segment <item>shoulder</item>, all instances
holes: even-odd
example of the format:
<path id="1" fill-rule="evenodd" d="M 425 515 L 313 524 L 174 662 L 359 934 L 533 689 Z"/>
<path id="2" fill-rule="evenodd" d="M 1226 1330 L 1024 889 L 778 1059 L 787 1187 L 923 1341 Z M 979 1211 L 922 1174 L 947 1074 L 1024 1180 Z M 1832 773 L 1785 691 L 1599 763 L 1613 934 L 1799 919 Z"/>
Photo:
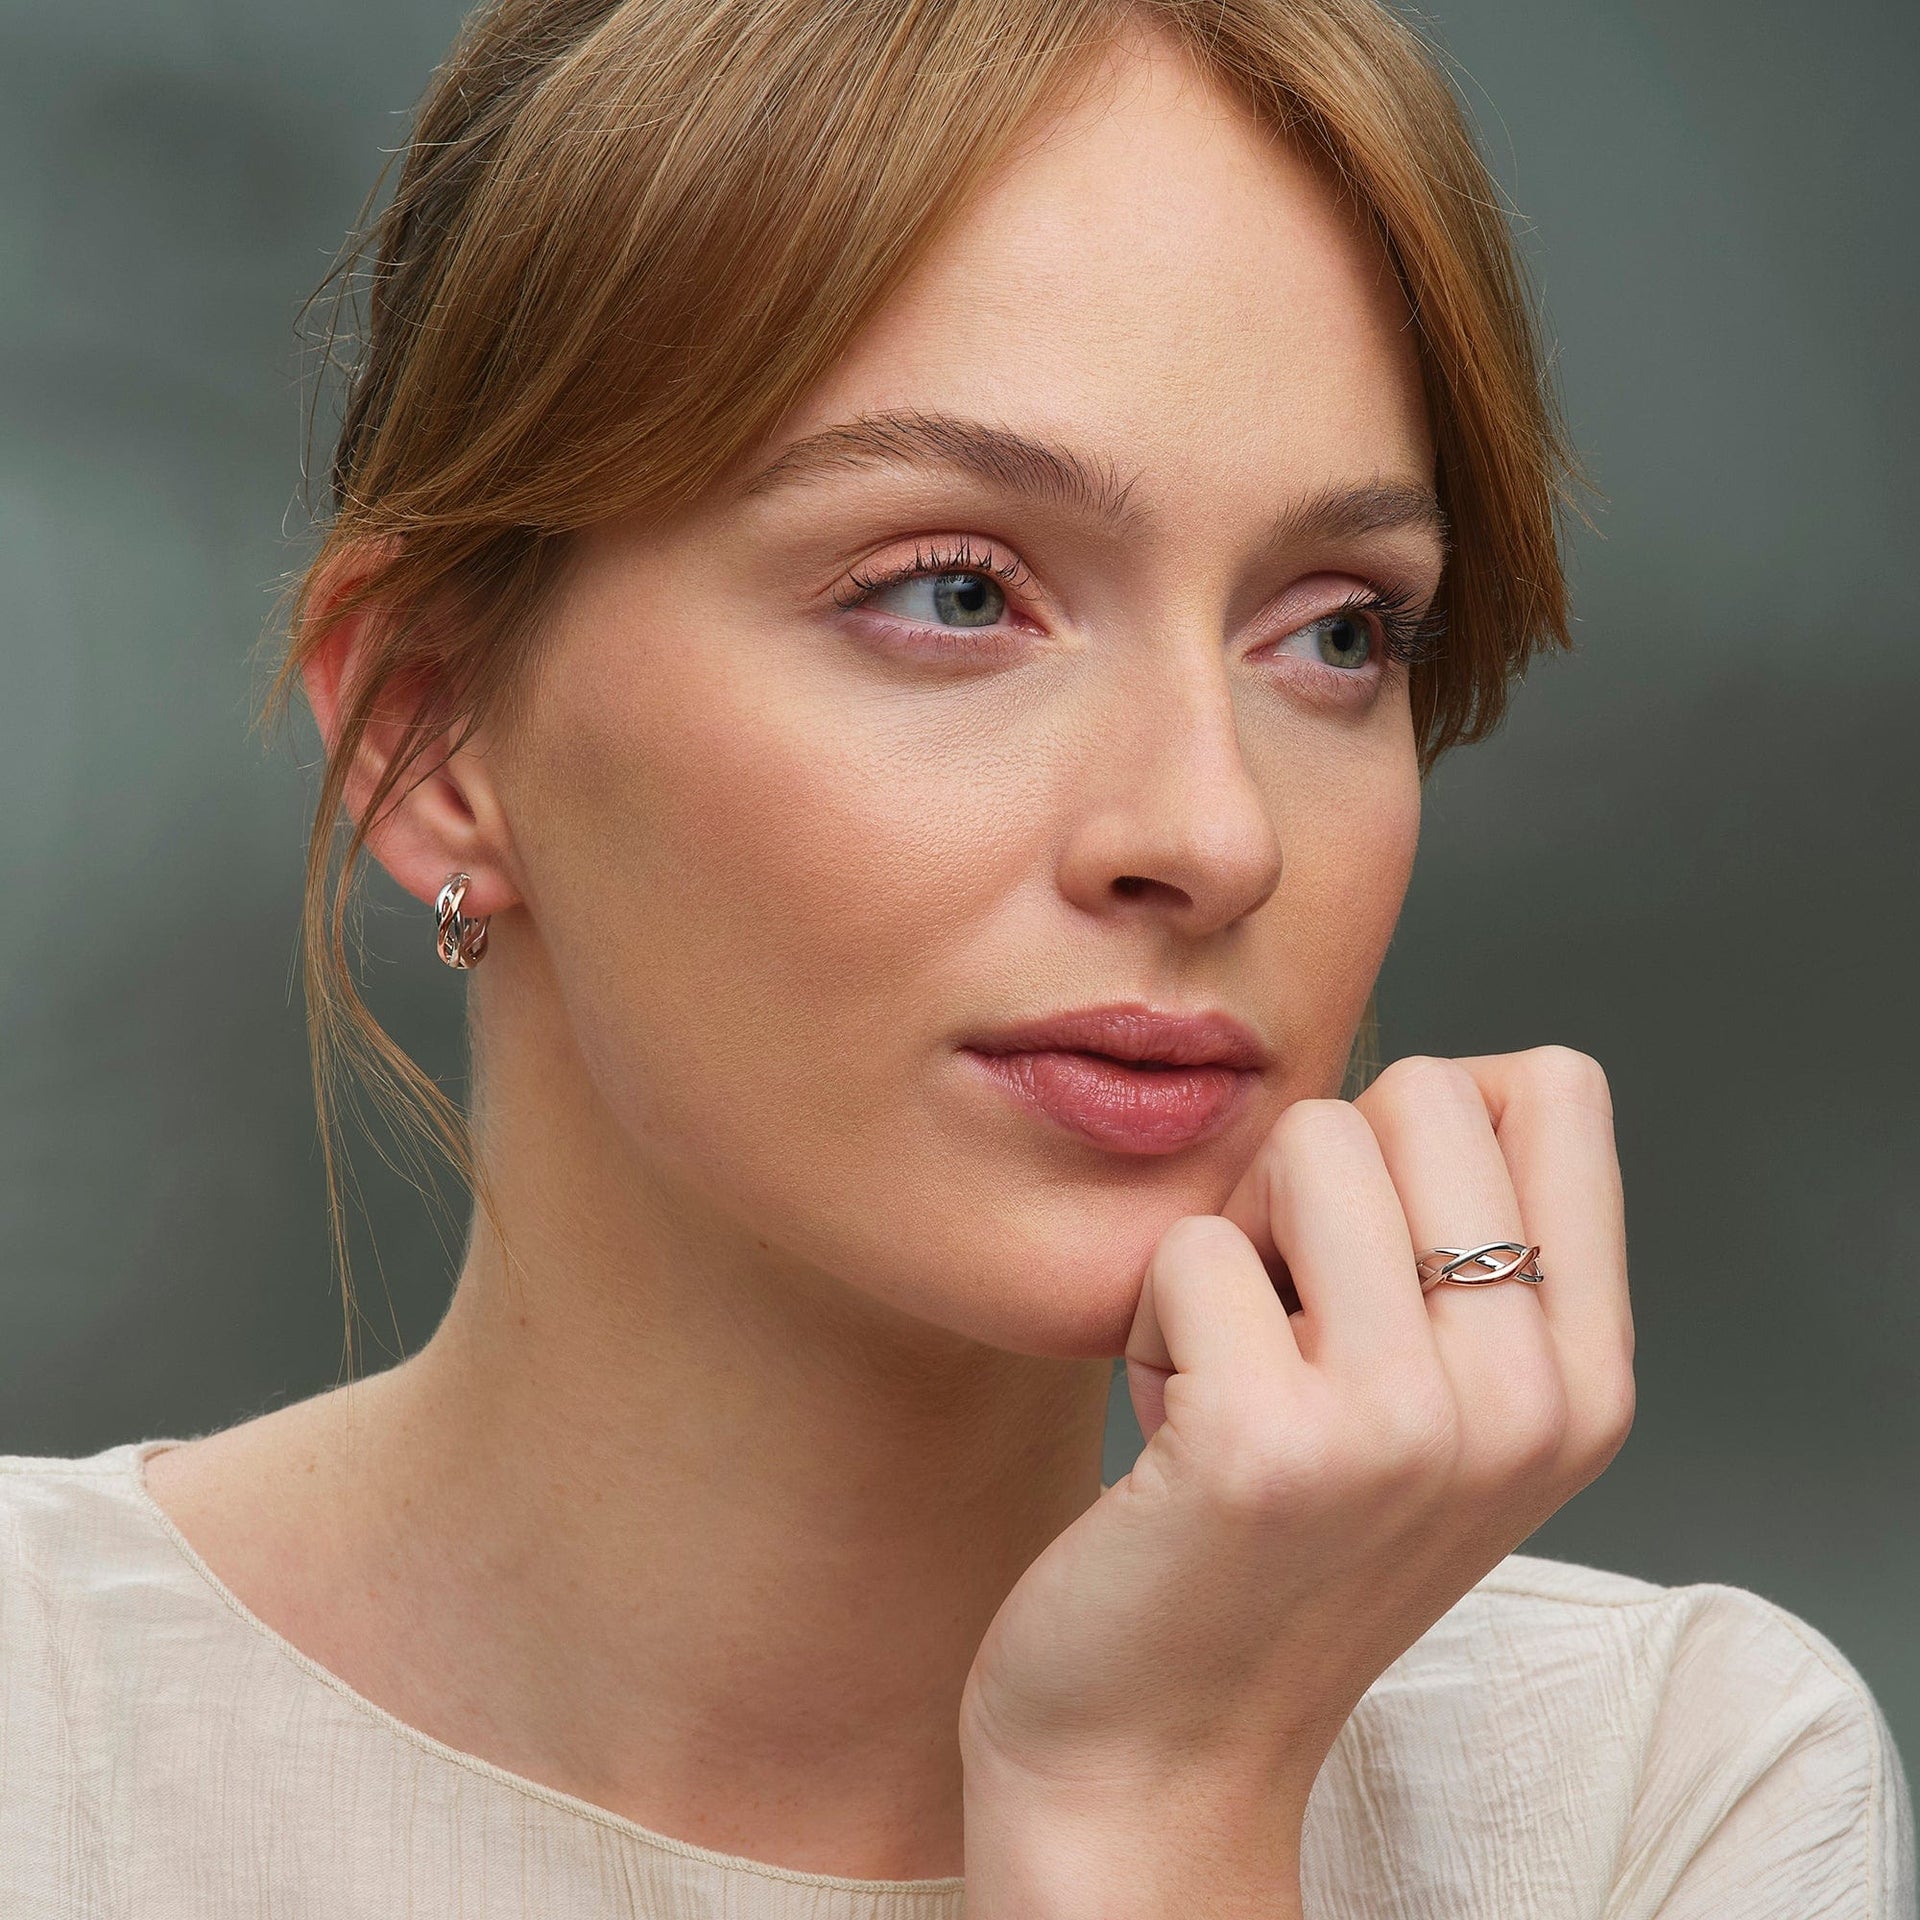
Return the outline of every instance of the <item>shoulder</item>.
<path id="1" fill-rule="evenodd" d="M 140 1481 L 140 1458 L 158 1440 L 120 1443 L 84 1457 L 0 1455 L 0 1741 L 25 1722 L 71 1724 L 86 1705 L 98 1703 L 117 1671 L 136 1663 L 148 1649 L 144 1644 L 190 1585 L 185 1564 Z M 17 1757 L 0 1748 L 0 1768 Z"/>
<path id="2" fill-rule="evenodd" d="M 135 1662 L 122 1616 L 139 1614 L 141 1590 L 164 1576 L 139 1504 L 137 1441 L 81 1457 L 0 1455 L 0 1909 L 15 1911 L 6 1901 L 44 1890 L 33 1876 L 45 1863 L 40 1850 L 54 1834 L 85 1835 L 100 1821 L 99 1796 L 86 1786 L 89 1770 L 104 1766 L 99 1737 L 119 1719 L 113 1708 L 114 1677 Z"/>
<path id="3" fill-rule="evenodd" d="M 1767 1597 L 1720 1582 L 1667 1586 L 1620 1572 L 1516 1553 L 1491 1570 L 1376 1680 L 1342 1731 L 1315 1787 L 1305 1871 L 1329 1896 L 1391 1860 L 1396 1886 L 1418 1884 L 1431 1912 L 1602 1911 L 1614 1920 L 1914 1920 L 1914 1837 L 1908 1785 L 1886 1720 L 1862 1677 L 1825 1634 Z"/>
<path id="4" fill-rule="evenodd" d="M 1554 1662 L 1587 1662 L 1615 1714 L 1633 1725 L 1634 1783 L 1617 1866 L 1623 1889 L 1636 1889 L 1648 1912 L 1711 1910 L 1716 1899 L 1751 1911 L 1906 1916 L 1915 1902 L 1913 1814 L 1909 1783 L 1886 1716 L 1862 1675 L 1827 1635 L 1783 1605 L 1745 1588 L 1713 1582 L 1669 1586 L 1578 1564 L 1515 1553 L 1490 1572 L 1455 1610 L 1467 1631 L 1514 1636 L 1544 1664 L 1544 1686 L 1552 1690 Z"/>
<path id="5" fill-rule="evenodd" d="M 1500 1562 L 1455 1608 L 1464 1623 L 1501 1623 L 1544 1639 L 1614 1646 L 1629 1651 L 1640 1679 L 1657 1689 L 1663 1703 L 1680 1703 L 1697 1716 L 1727 1718 L 1735 1727 L 1752 1728 L 1763 1704 L 1775 1718 L 1775 1735 L 1787 1721 L 1851 1736 L 1865 1749 L 1878 1744 L 1867 1737 L 1884 1724 L 1878 1704 L 1859 1672 L 1826 1634 L 1780 1604 L 1744 1587 L 1710 1582 L 1668 1586 L 1605 1569 L 1517 1553 Z"/>
<path id="6" fill-rule="evenodd" d="M 142 1443 L 122 1443 L 91 1455 L 74 1457 L 0 1454 L 0 1607 L 12 1608 L 11 1624 L 18 1626 L 18 1609 L 31 1601 L 47 1601 L 47 1582 L 84 1570 L 95 1553 L 120 1546 L 137 1534 L 137 1454 Z M 10 1635 L 0 1645 L 14 1645 Z"/>
<path id="7" fill-rule="evenodd" d="M 84 1569 L 93 1550 L 110 1549 L 135 1541 L 143 1531 L 138 1473 L 140 1454 L 159 1440 L 118 1443 L 86 1456 L 0 1454 L 0 1590 L 17 1593 L 56 1568 Z"/>

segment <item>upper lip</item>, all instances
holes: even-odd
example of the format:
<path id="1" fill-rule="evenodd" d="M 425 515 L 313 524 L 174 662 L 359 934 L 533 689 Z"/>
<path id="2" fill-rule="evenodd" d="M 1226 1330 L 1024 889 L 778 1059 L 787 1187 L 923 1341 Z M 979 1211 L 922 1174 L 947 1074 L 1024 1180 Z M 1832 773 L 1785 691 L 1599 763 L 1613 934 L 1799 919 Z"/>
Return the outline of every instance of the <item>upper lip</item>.
<path id="1" fill-rule="evenodd" d="M 1216 1008 L 1184 1012 L 1157 1010 L 1139 1002 L 1124 1002 L 1060 1012 L 1005 1026 L 965 1044 L 984 1053 L 1051 1050 L 1091 1052 L 1122 1060 L 1178 1065 L 1221 1065 L 1243 1070 L 1260 1070 L 1269 1063 L 1269 1051 L 1251 1027 Z"/>

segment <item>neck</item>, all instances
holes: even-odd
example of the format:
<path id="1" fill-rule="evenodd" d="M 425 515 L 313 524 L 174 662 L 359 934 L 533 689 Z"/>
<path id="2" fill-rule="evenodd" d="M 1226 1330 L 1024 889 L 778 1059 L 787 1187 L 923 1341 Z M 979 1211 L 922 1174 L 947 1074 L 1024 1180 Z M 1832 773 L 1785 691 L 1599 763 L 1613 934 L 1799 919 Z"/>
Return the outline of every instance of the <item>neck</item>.
<path id="1" fill-rule="evenodd" d="M 497 1058 L 488 1062 L 483 1158 L 505 1243 L 481 1216 L 448 1315 L 419 1354 L 362 1387 L 353 1450 L 379 1483 L 371 1506 L 392 1530 L 375 1551 L 444 1626 L 448 1671 L 485 1674 L 488 1756 L 682 1839 L 799 1869 L 887 1879 L 961 1872 L 960 1696 L 973 1655 L 1004 1596 L 1037 1554 L 1097 1497 L 1109 1362 L 1012 1355 L 928 1326 L 780 1252 L 640 1169 L 583 1074 L 532 1099 Z"/>

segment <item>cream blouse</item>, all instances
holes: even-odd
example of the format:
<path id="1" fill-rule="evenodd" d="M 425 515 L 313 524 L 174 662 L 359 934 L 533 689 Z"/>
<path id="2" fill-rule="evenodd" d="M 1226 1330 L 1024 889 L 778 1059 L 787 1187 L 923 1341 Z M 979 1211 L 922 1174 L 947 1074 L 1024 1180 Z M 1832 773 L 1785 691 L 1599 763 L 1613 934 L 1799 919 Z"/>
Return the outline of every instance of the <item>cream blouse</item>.
<path id="1" fill-rule="evenodd" d="M 963 1880 L 874 1881 L 796 1871 L 687 1844 L 462 1752 L 402 1723 L 297 1650 L 224 1588 L 146 1490 L 141 1462 L 169 1441 L 147 1439 L 79 1458 L 0 1456 L 0 1920 L 951 1920 L 963 1915 Z M 1915 1920 L 1913 1804 L 1889 1727 L 1860 1676 L 1828 1640 L 1792 1614 L 1750 1592 L 1714 1583 L 1670 1588 L 1611 1572 L 1514 1553 L 1493 1570 L 1375 1682 L 1341 1733 L 1310 1797 L 1304 1832 L 1304 1906 L 1313 1920 Z M 1206 1920 L 1206 1887 L 1194 1886 L 1191 1913 Z"/>

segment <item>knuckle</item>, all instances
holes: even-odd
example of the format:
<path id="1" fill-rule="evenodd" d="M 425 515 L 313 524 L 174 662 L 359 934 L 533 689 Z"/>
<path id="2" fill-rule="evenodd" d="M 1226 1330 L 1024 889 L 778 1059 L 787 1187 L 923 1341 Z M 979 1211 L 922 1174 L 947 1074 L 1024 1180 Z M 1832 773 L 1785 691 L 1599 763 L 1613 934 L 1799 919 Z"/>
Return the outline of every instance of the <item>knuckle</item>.
<path id="1" fill-rule="evenodd" d="M 1294 1101 L 1282 1112 L 1269 1135 L 1276 1156 L 1287 1160 L 1349 1149 L 1363 1131 L 1371 1136 L 1366 1121 L 1352 1102 L 1314 1098 Z"/>
<path id="2" fill-rule="evenodd" d="M 1542 1096 L 1553 1103 L 1591 1108 L 1612 1119 L 1613 1109 L 1609 1079 L 1598 1061 L 1584 1052 L 1562 1045 L 1548 1045 L 1532 1049 L 1523 1057 L 1530 1081 Z"/>
<path id="3" fill-rule="evenodd" d="M 1408 1109 L 1429 1109 L 1440 1107 L 1485 1106 L 1477 1084 L 1470 1073 L 1456 1061 L 1442 1057 L 1416 1054 L 1399 1058 L 1383 1070 L 1369 1091 L 1387 1104 Z"/>
<path id="4" fill-rule="evenodd" d="M 1218 1215 L 1188 1215 L 1175 1220 L 1163 1232 L 1152 1257 L 1156 1279 L 1175 1279 L 1210 1272 L 1235 1251 L 1245 1237 L 1233 1223 Z"/>
<path id="5" fill-rule="evenodd" d="M 1378 1473 L 1391 1480 L 1417 1479 L 1450 1471 L 1456 1459 L 1460 1440 L 1459 1415 L 1452 1396 L 1441 1379 L 1436 1378 L 1403 1387 L 1376 1407 L 1369 1422 L 1369 1453 Z"/>
<path id="6" fill-rule="evenodd" d="M 1205 1477 L 1208 1498 L 1215 1509 L 1231 1520 L 1258 1521 L 1291 1509 L 1297 1503 L 1303 1480 L 1322 1453 L 1309 1436 L 1280 1431 L 1278 1424 L 1260 1417 L 1244 1416 L 1225 1422 L 1207 1450 Z"/>
<path id="7" fill-rule="evenodd" d="M 1630 1363 L 1622 1361 L 1590 1388 L 1591 1407 L 1581 1425 L 1577 1446 L 1580 1463 L 1590 1478 L 1598 1474 L 1617 1455 L 1631 1431 L 1637 1408 L 1637 1386 Z"/>
<path id="8" fill-rule="evenodd" d="M 1566 1390 L 1553 1366 L 1512 1367 L 1503 1375 L 1497 1401 L 1483 1410 L 1484 1437 L 1474 1451 L 1478 1477 L 1489 1485 L 1544 1478 L 1556 1468 L 1566 1453 L 1570 1435 L 1570 1410 Z"/>

